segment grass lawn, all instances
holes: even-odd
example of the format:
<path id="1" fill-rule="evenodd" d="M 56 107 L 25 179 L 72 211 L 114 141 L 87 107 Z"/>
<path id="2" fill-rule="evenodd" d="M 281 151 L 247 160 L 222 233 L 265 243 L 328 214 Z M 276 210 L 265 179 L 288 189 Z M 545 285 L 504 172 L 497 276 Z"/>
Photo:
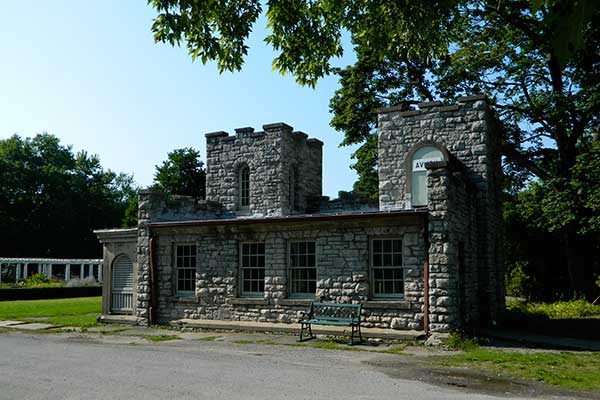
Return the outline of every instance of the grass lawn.
<path id="1" fill-rule="evenodd" d="M 480 370 L 490 373 L 507 377 L 536 380 L 569 389 L 590 390 L 600 390 L 600 354 L 594 353 L 550 352 L 524 353 L 482 348 L 473 348 L 462 354 L 441 357 L 436 362 L 444 366 L 461 367 Z"/>
<path id="2" fill-rule="evenodd" d="M 87 297 L 62 299 L 5 301 L 0 302 L 0 320 L 14 320 L 29 321 L 33 318 L 45 317 L 49 318 L 44 321 L 52 324 L 85 327 L 97 325 L 96 318 L 101 314 L 101 297 Z"/>

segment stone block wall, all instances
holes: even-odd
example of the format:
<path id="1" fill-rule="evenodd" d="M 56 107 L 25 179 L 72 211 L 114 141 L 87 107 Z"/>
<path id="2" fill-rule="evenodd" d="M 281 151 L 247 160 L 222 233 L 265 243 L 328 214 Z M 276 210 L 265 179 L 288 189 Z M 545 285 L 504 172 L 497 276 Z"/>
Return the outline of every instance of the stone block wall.
<path id="1" fill-rule="evenodd" d="M 138 323 L 144 325 L 148 324 L 150 315 L 151 277 L 149 256 L 151 232 L 148 224 L 153 222 L 176 221 L 212 219 L 222 217 L 224 213 L 220 205 L 210 201 L 194 199 L 188 196 L 167 196 L 161 192 L 149 190 L 141 190 L 138 196 L 138 224 L 136 246 L 137 269 L 134 281 L 136 305 L 135 312 L 138 318 Z"/>
<path id="2" fill-rule="evenodd" d="M 294 132 L 292 127 L 283 123 L 263 125 L 264 132 L 254 132 L 254 128 L 244 128 L 236 129 L 236 136 L 230 136 L 225 132 L 206 133 L 207 143 L 207 199 L 221 203 L 227 211 L 243 215 L 267 216 L 303 213 L 310 198 L 320 198 L 322 190 L 322 142 L 316 139 L 308 139 L 307 135 L 301 132 Z M 250 170 L 250 204 L 247 211 L 239 209 L 239 179 L 240 171 L 243 166 L 248 166 Z M 290 170 L 294 170 L 296 179 L 295 186 L 297 195 L 293 205 L 290 204 Z"/>
<path id="3" fill-rule="evenodd" d="M 438 102 L 428 103 L 421 103 L 421 110 L 401 111 L 394 107 L 380 110 L 378 123 L 379 179 L 380 210 L 401 209 L 407 205 L 408 186 L 407 181 L 411 171 L 407 168 L 410 164 L 407 159 L 411 150 L 417 145 L 424 142 L 436 143 L 444 146 L 453 157 L 460 161 L 464 168 L 465 179 L 472 183 L 487 197 L 489 189 L 497 187 L 496 182 L 500 158 L 496 144 L 499 138 L 495 128 L 494 118 L 483 96 L 464 97 L 459 105 L 443 106 Z"/>
<path id="4" fill-rule="evenodd" d="M 476 213 L 475 203 L 477 192 L 463 177 L 461 172 L 454 170 L 457 166 L 445 162 L 428 165 L 429 215 L 429 278 L 430 330 L 435 331 L 445 331 L 467 327 L 477 322 L 480 316 L 479 303 L 479 282 Z"/>
<path id="5" fill-rule="evenodd" d="M 441 330 L 473 324 L 484 325 L 495 319 L 497 313 L 503 306 L 503 270 L 501 252 L 501 219 L 499 178 L 501 173 L 499 146 L 500 137 L 496 120 L 489 108 L 484 96 L 471 96 L 460 99 L 459 105 L 444 106 L 438 102 L 419 104 L 419 110 L 404 111 L 394 107 L 380 110 L 378 126 L 379 132 L 379 166 L 380 210 L 387 210 L 409 208 L 411 204 L 410 194 L 411 152 L 423 143 L 435 144 L 448 153 L 448 165 L 441 168 L 436 167 L 428 170 L 428 207 L 430 214 L 430 247 L 431 289 L 430 293 L 432 330 Z"/>
<path id="6" fill-rule="evenodd" d="M 389 217 L 386 223 L 354 222 L 334 223 L 330 222 L 279 224 L 270 224 L 262 226 L 235 226 L 180 228 L 153 228 L 158 237 L 159 303 L 158 315 L 161 322 L 184 318 L 241 320 L 264 322 L 296 322 L 309 305 L 310 299 L 287 298 L 288 245 L 291 240 L 314 240 L 316 244 L 317 264 L 317 289 L 315 299 L 343 303 L 364 303 L 364 326 L 401 329 L 423 329 L 423 278 L 424 244 L 422 223 L 400 224 Z M 397 301 L 374 301 L 370 299 L 369 276 L 369 238 L 391 236 L 402 238 L 405 269 L 405 298 Z M 239 298 L 239 244 L 245 241 L 260 241 L 265 243 L 266 264 L 265 269 L 265 292 L 262 298 Z M 196 296 L 192 298 L 179 298 L 175 296 L 173 260 L 173 251 L 175 243 L 196 243 L 197 250 Z"/>

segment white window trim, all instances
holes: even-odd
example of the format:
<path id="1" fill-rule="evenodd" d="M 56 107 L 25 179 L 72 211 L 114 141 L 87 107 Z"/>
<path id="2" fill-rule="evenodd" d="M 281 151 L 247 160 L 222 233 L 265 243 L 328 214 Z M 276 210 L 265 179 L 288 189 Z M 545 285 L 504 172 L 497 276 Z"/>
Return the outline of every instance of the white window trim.
<path id="1" fill-rule="evenodd" d="M 406 277 L 405 254 L 404 241 L 402 237 L 396 236 L 378 236 L 369 238 L 369 288 L 370 298 L 374 300 L 400 300 L 405 298 L 406 286 Z M 374 294 L 374 269 L 399 268 L 397 267 L 380 267 L 374 268 L 373 263 L 374 247 L 373 242 L 377 240 L 400 240 L 401 244 L 402 267 L 403 285 L 403 294 Z"/>
<path id="2" fill-rule="evenodd" d="M 239 168 L 238 173 L 239 192 L 238 205 L 239 210 L 247 210 L 250 208 L 251 198 L 251 171 L 249 166 L 244 164 Z M 248 171 L 248 197 L 247 195 L 248 204 L 243 204 L 243 184 L 244 180 L 243 179 L 243 175 L 246 170 Z"/>
<path id="3" fill-rule="evenodd" d="M 263 267 L 265 271 L 265 279 L 266 277 L 266 241 L 258 241 L 239 241 L 239 249 L 238 276 L 239 274 L 238 280 L 239 288 L 238 292 L 238 296 L 244 298 L 260 298 L 264 297 L 264 292 L 243 292 L 243 285 L 244 282 L 243 277 L 242 269 L 249 269 L 253 267 L 244 268 L 242 264 L 243 256 L 242 248 L 244 244 L 263 244 L 265 248 L 264 254 L 265 262 L 265 266 Z"/>
<path id="4" fill-rule="evenodd" d="M 292 285 L 291 278 L 291 270 L 296 268 L 291 268 L 291 247 L 292 243 L 304 243 L 313 242 L 315 245 L 315 265 L 314 269 L 316 270 L 315 287 L 318 280 L 319 269 L 318 266 L 318 248 L 316 239 L 292 239 L 288 240 L 287 247 L 287 266 L 286 270 L 287 276 L 287 294 L 288 298 L 295 299 L 313 299 L 316 297 L 316 293 L 292 293 L 291 290 Z"/>
<path id="5" fill-rule="evenodd" d="M 173 284 L 175 296 L 178 297 L 183 297 L 187 298 L 195 296 L 195 290 L 197 282 L 196 275 L 198 267 L 198 246 L 196 242 L 173 242 L 172 250 L 173 252 L 172 258 L 173 260 L 173 276 L 174 284 Z M 195 263 L 193 268 L 178 268 L 177 263 L 177 248 L 180 246 L 196 246 L 195 257 Z M 178 288 L 178 269 L 194 269 L 194 291 L 180 291 Z"/>

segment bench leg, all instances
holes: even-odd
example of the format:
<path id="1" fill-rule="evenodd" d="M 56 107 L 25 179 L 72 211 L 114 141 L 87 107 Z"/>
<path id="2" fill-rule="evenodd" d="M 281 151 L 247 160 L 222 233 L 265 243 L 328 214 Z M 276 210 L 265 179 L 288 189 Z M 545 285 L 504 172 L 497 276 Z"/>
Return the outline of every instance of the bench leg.
<path id="1" fill-rule="evenodd" d="M 360 327 L 360 325 L 352 325 L 351 328 L 351 345 L 354 345 L 355 343 L 355 334 L 358 333 L 359 341 L 358 343 L 361 344 L 363 341 L 361 332 Z"/>
<path id="2" fill-rule="evenodd" d="M 363 341 L 362 335 L 360 327 L 360 325 L 358 325 L 358 330 L 360 343 L 364 342 Z"/>
<path id="3" fill-rule="evenodd" d="M 299 342 L 301 342 L 313 339 L 315 338 L 312 332 L 311 325 L 312 324 L 301 323 L 301 328 L 300 337 L 298 341 Z M 303 335 L 304 331 L 307 327 L 309 333 L 309 337 L 308 338 L 304 338 Z"/>

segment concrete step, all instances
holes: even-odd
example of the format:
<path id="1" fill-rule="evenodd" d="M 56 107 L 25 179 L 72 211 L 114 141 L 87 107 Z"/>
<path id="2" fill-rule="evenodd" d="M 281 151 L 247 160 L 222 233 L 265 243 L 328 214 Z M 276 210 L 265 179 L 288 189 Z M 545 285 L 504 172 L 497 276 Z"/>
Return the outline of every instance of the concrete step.
<path id="1" fill-rule="evenodd" d="M 137 325 L 138 322 L 137 317 L 130 315 L 102 315 L 96 320 L 100 323 L 126 324 L 129 325 Z"/>
<path id="2" fill-rule="evenodd" d="M 243 321 L 208 320 L 192 319 L 179 319 L 170 321 L 169 325 L 175 327 L 220 330 L 231 330 L 261 332 L 286 333 L 299 334 L 301 328 L 300 324 L 294 323 L 291 324 Z M 417 340 L 425 337 L 425 332 L 412 330 L 398 330 L 375 328 L 361 328 L 362 336 L 366 338 L 378 338 L 396 340 Z M 321 335 L 344 336 L 349 335 L 352 331 L 347 327 L 325 326 L 319 326 L 313 325 L 312 330 L 314 334 Z"/>

